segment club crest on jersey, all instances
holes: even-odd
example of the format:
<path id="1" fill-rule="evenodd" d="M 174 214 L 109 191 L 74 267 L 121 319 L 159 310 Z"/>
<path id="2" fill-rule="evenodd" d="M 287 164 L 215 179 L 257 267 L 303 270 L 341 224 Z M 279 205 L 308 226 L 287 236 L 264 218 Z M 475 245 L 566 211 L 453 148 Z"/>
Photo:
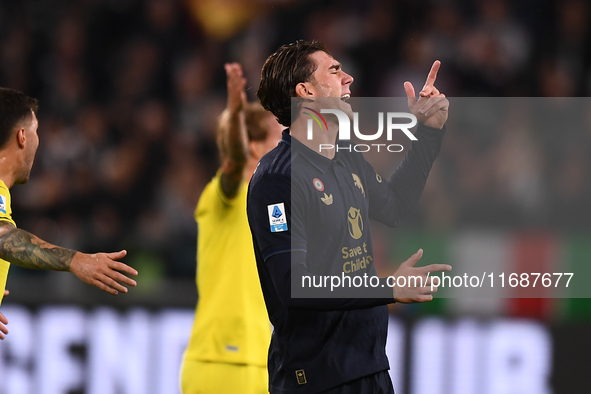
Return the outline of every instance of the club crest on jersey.
<path id="1" fill-rule="evenodd" d="M 0 212 L 5 214 L 7 213 L 6 208 L 6 197 L 2 195 L 0 195 Z"/>
<path id="2" fill-rule="evenodd" d="M 315 188 L 319 191 L 323 191 L 324 190 L 324 186 L 323 182 L 319 179 L 318 178 L 314 178 L 313 180 L 313 184 Z"/>
<path id="3" fill-rule="evenodd" d="M 355 186 L 357 186 L 361 191 L 364 196 L 365 196 L 365 194 L 363 186 L 359 177 L 359 176 L 353 173 L 352 172 L 352 176 L 354 181 Z"/>
<path id="4" fill-rule="evenodd" d="M 287 231 L 288 229 L 285 211 L 284 203 L 279 203 L 277 204 L 272 204 L 267 206 L 268 212 L 269 221 L 271 232 L 278 232 Z"/>

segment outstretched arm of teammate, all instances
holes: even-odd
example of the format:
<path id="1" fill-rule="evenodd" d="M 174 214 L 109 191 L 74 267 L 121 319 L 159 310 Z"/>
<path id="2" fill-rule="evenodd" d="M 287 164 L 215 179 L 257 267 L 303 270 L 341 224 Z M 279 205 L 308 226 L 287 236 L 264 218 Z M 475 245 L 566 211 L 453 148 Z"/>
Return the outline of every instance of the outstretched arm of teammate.
<path id="1" fill-rule="evenodd" d="M 118 261 L 128 253 L 124 250 L 119 252 L 88 254 L 50 244 L 23 230 L 15 228 L 10 222 L 0 222 L 0 258 L 13 264 L 27 268 L 60 271 L 70 271 L 83 281 L 111 294 L 116 295 L 120 292 L 126 293 L 128 289 L 120 283 L 130 286 L 136 286 L 136 281 L 122 274 L 137 275 L 137 271 L 131 267 Z"/>
<path id="2" fill-rule="evenodd" d="M 0 340 L 3 340 L 8 333 L 9 332 L 6 326 L 7 323 L 8 325 L 8 321 L 0 312 Z M 4 292 L 4 297 L 6 297 L 9 293 L 8 289 L 7 291 L 6 289 Z"/>
<path id="3" fill-rule="evenodd" d="M 249 152 L 248 137 L 245 121 L 244 106 L 246 102 L 246 95 L 244 90 L 246 83 L 240 64 L 237 63 L 225 64 L 227 79 L 227 84 L 228 98 L 227 107 L 220 119 L 220 125 L 218 129 L 221 160 L 222 164 L 221 169 L 221 184 L 222 190 L 227 197 L 231 198 L 235 196 L 243 179 L 243 173 L 246 165 Z"/>

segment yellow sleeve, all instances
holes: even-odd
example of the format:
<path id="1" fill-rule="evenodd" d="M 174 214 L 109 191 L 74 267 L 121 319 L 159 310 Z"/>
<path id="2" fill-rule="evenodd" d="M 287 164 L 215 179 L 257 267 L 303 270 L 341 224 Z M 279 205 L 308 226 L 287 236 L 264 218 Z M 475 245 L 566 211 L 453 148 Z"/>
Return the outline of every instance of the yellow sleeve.
<path id="1" fill-rule="evenodd" d="M 8 221 L 16 227 L 16 224 L 12 218 L 11 203 L 11 199 L 9 191 L 3 183 L 0 183 L 0 220 L 4 221 Z"/>
<path id="2" fill-rule="evenodd" d="M 216 174 L 206 186 L 200 196 L 194 215 L 195 219 L 199 222 L 198 218 L 214 207 L 224 207 L 229 208 L 241 200 L 241 194 L 245 193 L 248 186 L 248 183 L 243 180 L 236 196 L 230 199 L 226 197 L 222 189 L 221 182 L 221 172 L 219 169 Z"/>
<path id="3" fill-rule="evenodd" d="M 0 181 L 0 221 L 6 221 L 10 223 L 16 227 L 15 223 L 11 216 L 12 213 L 11 208 L 11 199 L 10 194 L 8 189 L 5 185 L 1 179 Z M 10 265 L 7 261 L 0 259 L 0 304 L 1 306 L 3 297 L 8 273 Z"/>
<path id="4" fill-rule="evenodd" d="M 213 185 L 214 184 L 217 191 L 217 194 L 220 200 L 226 205 L 231 206 L 235 204 L 237 200 L 239 200 L 238 196 L 241 194 L 242 188 L 246 186 L 244 180 L 241 182 L 236 195 L 232 198 L 228 198 L 224 193 L 222 189 L 221 178 L 222 173 L 219 169 L 215 176 L 212 180 Z"/>

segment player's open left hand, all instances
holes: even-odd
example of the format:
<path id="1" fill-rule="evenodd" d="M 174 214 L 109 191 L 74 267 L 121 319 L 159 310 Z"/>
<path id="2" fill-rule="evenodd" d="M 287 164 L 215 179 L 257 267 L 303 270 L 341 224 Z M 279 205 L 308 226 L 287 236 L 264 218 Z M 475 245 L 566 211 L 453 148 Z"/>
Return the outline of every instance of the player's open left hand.
<path id="1" fill-rule="evenodd" d="M 246 79 L 243 74 L 242 68 L 239 63 L 228 63 L 224 65 L 227 76 L 227 84 L 228 98 L 227 107 L 231 113 L 238 113 L 243 107 L 247 100 L 245 91 Z"/>
<path id="2" fill-rule="evenodd" d="M 7 326 L 6 328 L 6 324 L 8 324 L 8 320 L 0 313 L 0 340 L 3 340 L 8 333 L 9 332 Z M 5 290 L 4 293 L 4 297 L 5 297 L 9 294 L 9 290 Z"/>
<path id="3" fill-rule="evenodd" d="M 418 122 L 430 127 L 441 129 L 447 120 L 448 116 L 449 101 L 445 97 L 434 85 L 441 62 L 437 59 L 433 64 L 428 76 L 426 82 L 417 99 L 415 95 L 415 91 L 413 85 L 408 81 L 403 84 L 408 98 L 408 105 L 411 113 L 417 117 Z"/>
<path id="4" fill-rule="evenodd" d="M 77 252 L 71 262 L 70 267 L 70 271 L 83 281 L 111 294 L 116 295 L 120 292 L 127 293 L 129 290 L 120 283 L 135 287 L 136 281 L 124 275 L 123 273 L 136 276 L 138 274 L 136 270 L 118 260 L 122 259 L 127 253 L 124 249 L 121 252 L 88 254 Z"/>
<path id="5" fill-rule="evenodd" d="M 432 285 L 432 277 L 427 274 L 435 272 L 450 271 L 452 266 L 445 264 L 434 264 L 422 267 L 413 267 L 419 261 L 423 254 L 423 250 L 419 249 L 416 253 L 400 265 L 393 275 L 396 279 L 396 286 L 393 287 L 393 293 L 395 301 L 401 303 L 427 302 L 433 299 L 433 293 L 437 292 L 437 287 Z M 399 278 L 404 276 L 404 281 Z M 406 286 L 398 286 L 404 284 Z"/>
<path id="6" fill-rule="evenodd" d="M 9 332 L 6 326 L 7 323 L 8 325 L 8 321 L 0 312 L 0 340 L 3 340 L 5 337 Z"/>

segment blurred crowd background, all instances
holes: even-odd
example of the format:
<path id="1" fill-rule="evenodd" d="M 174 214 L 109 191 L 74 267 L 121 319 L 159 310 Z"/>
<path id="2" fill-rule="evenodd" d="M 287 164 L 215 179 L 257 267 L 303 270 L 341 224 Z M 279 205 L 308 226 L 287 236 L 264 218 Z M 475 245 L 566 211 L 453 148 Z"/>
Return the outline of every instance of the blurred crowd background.
<path id="1" fill-rule="evenodd" d="M 227 100 L 223 63 L 237 60 L 244 66 L 250 100 L 254 100 L 264 59 L 281 45 L 301 38 L 322 40 L 355 81 L 351 87 L 354 97 L 404 96 L 403 83 L 406 79 L 421 87 L 434 59 L 443 61 L 437 85 L 448 97 L 565 96 L 588 96 L 591 91 L 591 53 L 590 4 L 584 0 L 544 1 L 485 0 L 481 1 L 295 0 L 25 0 L 0 3 L 0 85 L 17 89 L 40 100 L 39 121 L 40 146 L 29 184 L 12 188 L 14 218 L 19 226 L 55 243 L 84 251 L 112 251 L 124 248 L 130 252 L 127 262 L 157 278 L 194 278 L 197 229 L 192 215 L 201 190 L 218 168 L 214 125 Z M 484 132 L 449 134 L 419 210 L 403 225 L 438 232 L 470 226 L 557 228 L 567 231 L 589 231 L 591 116 L 584 108 L 576 113 L 583 128 L 570 131 L 558 150 L 552 140 L 540 144 L 535 133 L 501 132 L 502 125 Z M 10 275 L 47 275 L 13 268 Z"/>

